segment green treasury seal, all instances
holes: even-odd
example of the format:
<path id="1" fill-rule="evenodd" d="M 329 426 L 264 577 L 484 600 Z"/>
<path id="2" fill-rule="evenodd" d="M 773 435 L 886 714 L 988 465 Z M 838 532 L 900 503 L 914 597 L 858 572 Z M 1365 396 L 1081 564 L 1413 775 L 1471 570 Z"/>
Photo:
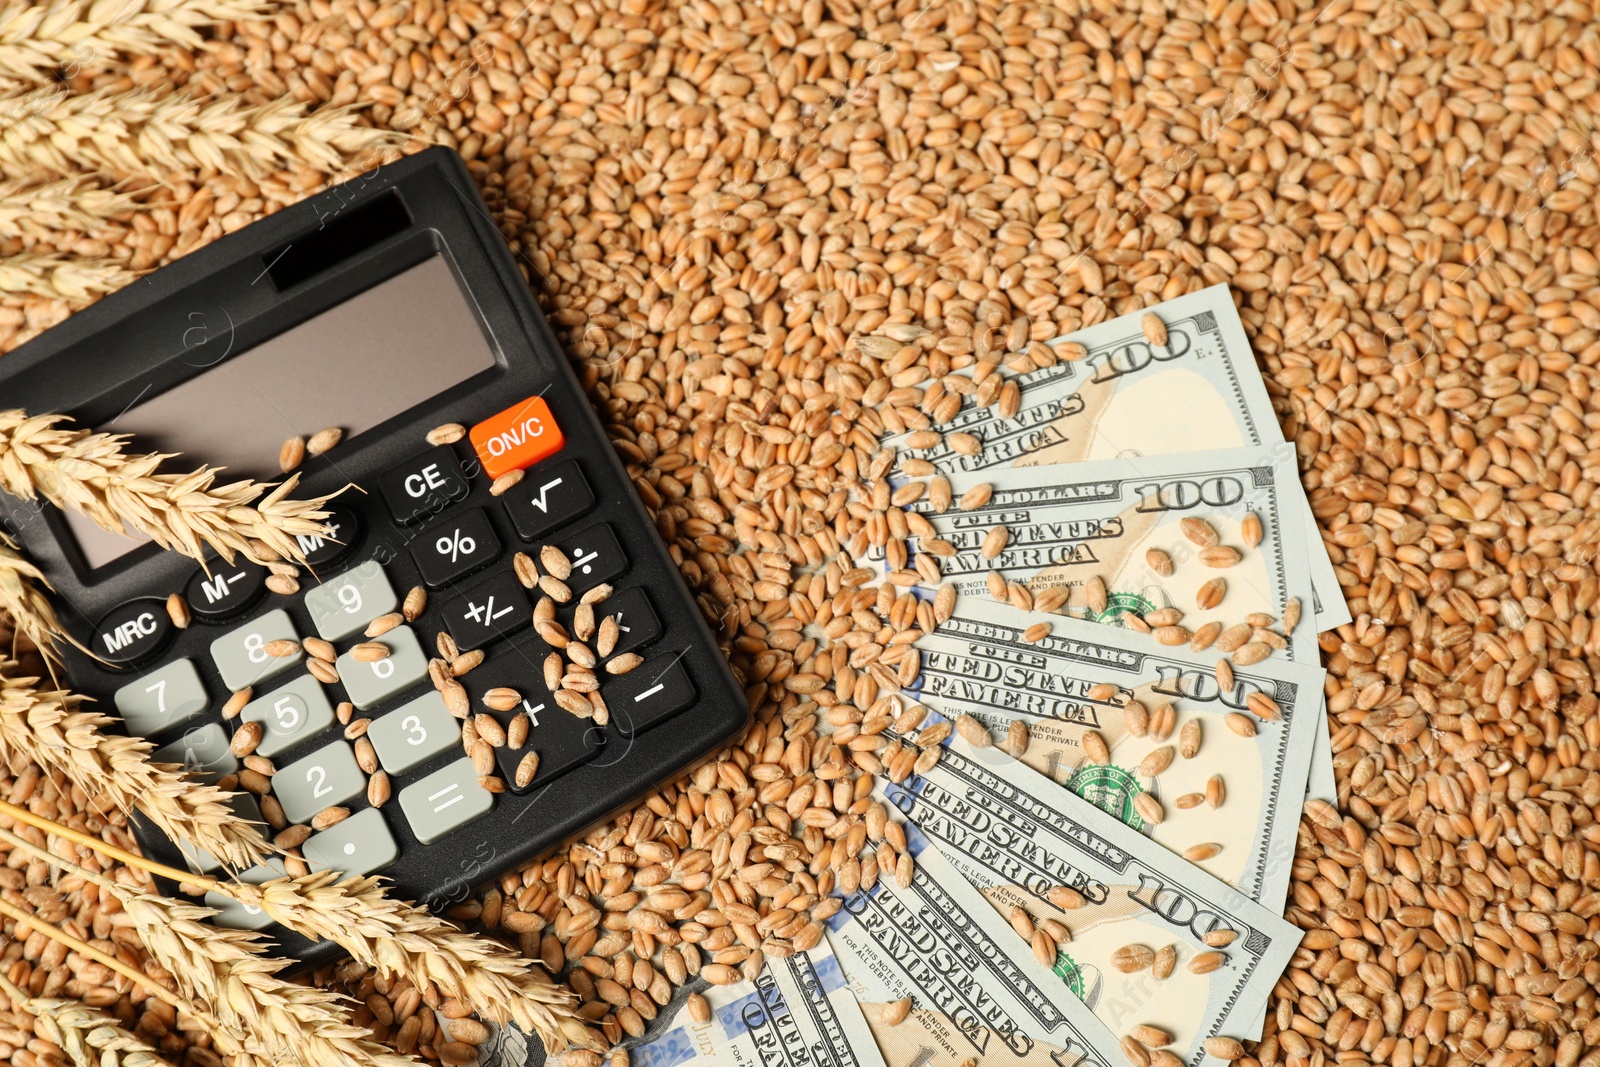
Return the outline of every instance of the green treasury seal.
<path id="1" fill-rule="evenodd" d="M 1091 621 L 1105 624 L 1122 625 L 1122 616 L 1128 613 L 1143 616 L 1156 610 L 1157 606 L 1154 602 L 1135 593 L 1127 592 L 1113 592 L 1108 595 L 1106 608 L 1100 612 L 1087 611 L 1084 617 Z"/>
<path id="2" fill-rule="evenodd" d="M 1142 830 L 1143 821 L 1134 809 L 1134 800 L 1143 790 L 1134 774 L 1114 765 L 1102 766 L 1086 763 L 1076 769 L 1066 784 L 1070 791 L 1123 822 L 1136 830 Z"/>
<path id="3" fill-rule="evenodd" d="M 1074 995 L 1081 1001 L 1085 999 L 1085 993 L 1086 989 L 1084 975 L 1080 967 L 1065 950 L 1058 949 L 1056 958 L 1052 970 L 1063 979 L 1065 983 Z"/>

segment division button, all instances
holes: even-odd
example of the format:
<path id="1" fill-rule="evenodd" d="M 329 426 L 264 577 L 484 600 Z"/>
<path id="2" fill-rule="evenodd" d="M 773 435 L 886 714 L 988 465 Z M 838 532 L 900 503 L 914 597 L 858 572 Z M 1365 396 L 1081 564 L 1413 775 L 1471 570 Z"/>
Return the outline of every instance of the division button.
<path id="1" fill-rule="evenodd" d="M 575 598 L 593 588 L 618 576 L 626 570 L 628 560 L 609 525 L 602 523 L 591 526 L 558 544 L 571 564 L 571 572 L 565 583 L 572 591 Z"/>

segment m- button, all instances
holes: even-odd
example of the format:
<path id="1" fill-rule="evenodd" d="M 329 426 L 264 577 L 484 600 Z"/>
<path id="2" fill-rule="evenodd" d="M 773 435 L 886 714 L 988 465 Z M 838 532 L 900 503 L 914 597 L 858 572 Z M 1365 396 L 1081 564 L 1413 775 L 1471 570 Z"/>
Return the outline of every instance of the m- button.
<path id="1" fill-rule="evenodd" d="M 559 451 L 564 443 L 564 437 L 543 397 L 535 396 L 519 403 L 474 426 L 469 433 L 470 440 L 488 475 L 494 479 L 512 470 L 525 468 Z"/>
<path id="2" fill-rule="evenodd" d="M 438 513 L 451 503 L 466 496 L 469 488 L 453 450 L 447 445 L 439 445 L 391 469 L 379 478 L 380 490 L 394 518 L 403 523 L 420 521 Z"/>

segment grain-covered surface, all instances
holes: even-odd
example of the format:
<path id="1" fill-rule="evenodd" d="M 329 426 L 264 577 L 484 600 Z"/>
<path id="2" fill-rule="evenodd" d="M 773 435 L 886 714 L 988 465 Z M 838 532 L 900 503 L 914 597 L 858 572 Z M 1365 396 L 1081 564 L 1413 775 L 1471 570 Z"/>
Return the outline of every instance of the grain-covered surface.
<path id="1" fill-rule="evenodd" d="M 160 50 L 115 73 L 74 65 L 69 89 L 243 91 L 256 102 L 360 103 L 362 121 L 460 147 L 701 600 L 717 619 L 758 710 L 755 729 L 724 761 L 664 790 L 586 844 L 506 877 L 455 915 L 570 973 L 611 1036 L 637 1032 L 691 971 L 723 982 L 817 936 L 829 890 L 905 866 L 857 774 L 909 759 L 881 748 L 886 684 L 916 669 L 905 638 L 919 620 L 897 591 L 860 588 L 838 546 L 897 532 L 875 442 L 886 404 L 935 425 L 961 402 L 951 371 L 1208 284 L 1230 283 L 1289 434 L 1357 622 L 1324 637 L 1341 804 L 1305 819 L 1287 914 L 1309 931 L 1252 1054 L 1263 1063 L 1600 1064 L 1595 1004 L 1600 718 L 1592 690 L 1594 365 L 1600 358 L 1600 232 L 1595 216 L 1600 4 L 1481 0 L 1036 2 L 505 4 L 301 0 L 266 21 L 225 24 L 201 51 Z M 273 163 L 251 179 L 166 168 L 132 215 L 96 200 L 93 237 L 70 212 L 29 214 L 4 226 L 0 253 L 41 281 L 0 308 L 6 348 L 67 315 L 81 278 L 50 288 L 60 255 L 96 271 L 153 267 L 321 187 L 320 173 Z M 216 1064 L 208 1041 L 182 1032 L 170 1007 L 7 921 L 9 976 L 31 992 L 101 1005 L 177 1063 Z M 442 1031 L 416 988 L 377 982 L 353 963 L 316 976 L 363 1001 L 357 1019 L 396 1048 L 459 1064 L 487 1031 L 452 1002 Z M 13 849 L 0 873 L 5 895 L 142 965 L 129 921 L 101 890 Z M 0 783 L 0 794 L 129 845 L 120 814 L 19 762 Z M 27 1019 L 0 1017 L 0 1057 L 24 1067 L 63 1061 Z"/>

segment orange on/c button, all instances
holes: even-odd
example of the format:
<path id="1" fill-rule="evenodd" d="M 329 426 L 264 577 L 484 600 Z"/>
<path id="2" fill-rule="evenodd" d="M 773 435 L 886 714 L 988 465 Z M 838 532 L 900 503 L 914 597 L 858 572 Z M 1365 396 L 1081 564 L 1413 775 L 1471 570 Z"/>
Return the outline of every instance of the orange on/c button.
<path id="1" fill-rule="evenodd" d="M 555 453 L 563 447 L 564 437 L 542 397 L 531 397 L 476 425 L 470 431 L 470 440 L 488 475 L 495 479 L 512 470 L 524 468 Z"/>

